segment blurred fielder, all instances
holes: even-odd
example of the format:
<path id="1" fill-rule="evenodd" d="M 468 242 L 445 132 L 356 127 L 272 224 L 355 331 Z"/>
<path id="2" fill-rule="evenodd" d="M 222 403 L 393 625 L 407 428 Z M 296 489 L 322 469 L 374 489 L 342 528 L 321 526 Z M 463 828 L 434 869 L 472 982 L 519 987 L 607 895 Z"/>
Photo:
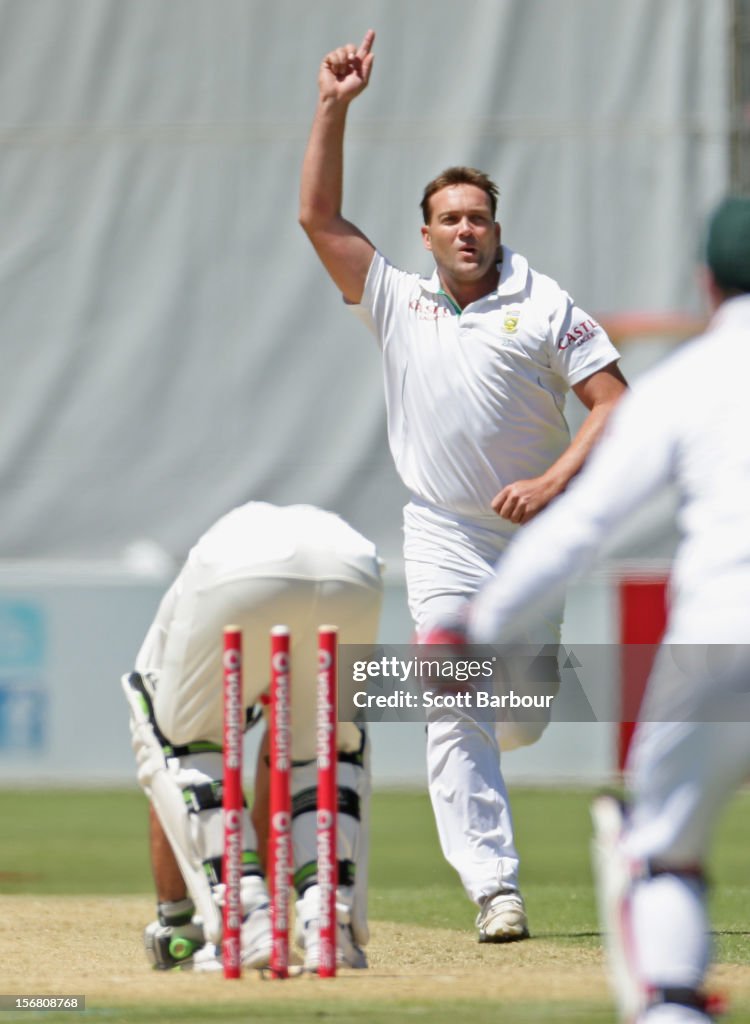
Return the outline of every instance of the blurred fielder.
<path id="1" fill-rule="evenodd" d="M 131 672 L 121 680 L 131 711 L 131 736 L 138 766 L 138 779 L 152 803 L 151 849 L 159 919 L 145 930 L 146 951 L 157 968 L 189 964 L 199 970 L 220 968 L 223 833 L 222 790 L 223 697 L 221 660 L 223 628 L 228 622 L 242 627 L 244 649 L 244 696 L 248 719 L 269 685 L 269 630 L 280 623 L 291 630 L 292 812 L 294 880 L 298 895 L 296 933 L 309 970 L 317 969 L 319 898 L 316 861 L 315 794 L 317 781 L 316 732 L 317 627 L 323 622 L 336 623 L 342 643 L 373 643 L 376 637 L 382 592 L 379 564 L 374 546 L 337 516 L 309 506 L 280 507 L 251 502 L 232 511 L 212 526 L 191 550 L 184 567 L 164 597 Z M 339 723 L 338 958 L 345 967 L 366 967 L 367 917 L 368 820 L 370 787 L 369 754 L 364 733 L 353 723 Z M 243 832 L 241 961 L 247 967 L 267 966 L 271 949 L 269 906 L 258 834 L 246 809 Z M 259 807 L 265 804 L 264 770 L 260 770 Z M 265 824 L 259 811 L 255 823 Z"/>
<path id="2" fill-rule="evenodd" d="M 334 283 L 376 335 L 382 351 L 390 448 L 399 474 L 412 496 L 404 512 L 404 553 L 410 609 L 420 639 L 426 637 L 434 620 L 457 613 L 490 573 L 514 533 L 561 491 L 579 468 L 625 385 L 616 365 L 618 354 L 604 332 L 554 281 L 533 271 L 523 256 L 500 244 L 500 227 L 495 218 L 498 189 L 485 173 L 466 167 L 452 167 L 426 186 L 422 201 L 424 246 L 434 257 L 436 271 L 430 279 L 396 269 L 341 212 L 345 122 L 350 102 L 367 86 L 372 68 L 374 32 L 368 31 L 360 46 L 341 46 L 324 57 L 318 77 L 319 99 L 302 170 L 300 221 Z M 518 861 L 506 788 L 500 769 L 498 739 L 491 724 L 433 716 L 428 724 L 427 759 L 430 792 L 443 853 L 459 874 L 469 897 L 481 907 L 477 922 L 480 941 L 509 941 L 529 934 L 518 884 Z M 503 750 L 536 740 L 547 722 L 499 724 Z M 572 443 L 563 414 L 565 394 L 571 387 L 590 412 Z M 528 640 L 554 644 L 559 640 L 561 608 L 552 612 Z"/>
<path id="3" fill-rule="evenodd" d="M 599 899 L 621 1019 L 646 1024 L 706 1024 L 712 1007 L 703 988 L 710 953 L 703 870 L 716 820 L 731 792 L 750 772 L 750 658 L 750 455 L 747 388 L 750 377 L 750 198 L 728 198 L 708 223 L 706 284 L 713 315 L 707 331 L 641 379 L 615 413 L 598 448 L 571 488 L 522 534 L 498 564 L 496 577 L 479 593 L 470 613 L 469 638 L 480 643 L 502 641 L 569 579 L 589 566 L 614 529 L 664 484 L 675 484 L 679 497 L 678 523 L 682 536 L 673 567 L 670 620 L 654 666 L 629 762 L 630 809 L 623 810 L 613 798 L 599 797 L 593 808 Z"/>

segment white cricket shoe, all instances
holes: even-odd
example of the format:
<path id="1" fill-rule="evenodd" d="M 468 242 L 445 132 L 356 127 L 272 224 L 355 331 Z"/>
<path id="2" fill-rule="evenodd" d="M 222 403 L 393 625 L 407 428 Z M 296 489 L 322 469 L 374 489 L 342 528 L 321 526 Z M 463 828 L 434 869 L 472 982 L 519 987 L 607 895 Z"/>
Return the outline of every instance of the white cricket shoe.
<path id="1" fill-rule="evenodd" d="M 242 967 L 259 969 L 270 966 L 272 947 L 272 936 L 269 900 L 265 884 L 260 877 L 242 878 L 241 885 L 241 897 L 243 909 L 243 917 L 240 933 L 240 961 Z M 221 947 L 208 942 L 202 949 L 195 953 L 192 960 L 193 968 L 196 972 L 210 972 L 223 969 Z M 216 894 L 220 903 L 223 896 L 222 887 L 217 887 L 220 891 Z"/>
<path id="2" fill-rule="evenodd" d="M 486 898 L 482 904 L 475 923 L 479 932 L 478 939 L 479 943 L 501 943 L 521 940 L 529 937 L 528 924 L 523 899 L 517 889 L 506 889 Z"/>
<path id="3" fill-rule="evenodd" d="M 715 1018 L 708 1016 L 699 1010 L 673 1004 L 665 1004 L 653 1007 L 637 1018 L 638 1024 L 711 1024 Z"/>
<path id="4" fill-rule="evenodd" d="M 201 949 L 196 952 L 192 958 L 191 965 L 193 971 L 200 973 L 205 973 L 223 970 L 223 965 L 220 948 L 213 943 L 207 942 Z"/>
<path id="5" fill-rule="evenodd" d="M 304 951 L 304 969 L 309 972 L 317 972 L 319 968 L 319 919 L 320 897 L 319 887 L 315 885 L 308 888 L 301 899 L 296 902 L 296 914 L 295 937 L 298 944 Z M 365 969 L 368 965 L 364 951 L 355 941 L 350 922 L 349 906 L 337 900 L 336 908 L 337 922 L 336 945 L 336 958 L 337 966 L 356 969 Z"/>
<path id="6" fill-rule="evenodd" d="M 270 910 L 267 904 L 265 908 L 258 908 L 243 920 L 241 927 L 241 950 L 240 957 L 242 966 L 252 968 L 263 968 L 270 965 L 272 949 L 272 942 Z"/>

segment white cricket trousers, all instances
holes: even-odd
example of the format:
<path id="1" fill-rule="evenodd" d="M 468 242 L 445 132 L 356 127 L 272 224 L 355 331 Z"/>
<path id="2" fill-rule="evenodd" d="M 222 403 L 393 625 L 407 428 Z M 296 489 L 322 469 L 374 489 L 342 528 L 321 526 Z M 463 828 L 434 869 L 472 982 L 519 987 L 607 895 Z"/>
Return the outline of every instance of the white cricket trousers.
<path id="1" fill-rule="evenodd" d="M 238 625 L 243 631 L 245 708 L 252 707 L 269 687 L 269 630 L 276 625 L 287 625 L 291 633 L 292 758 L 299 761 L 315 758 L 317 632 L 319 625 L 337 625 L 340 642 L 367 644 L 376 640 L 382 595 L 380 569 L 374 546 L 336 515 L 308 506 L 277 507 L 263 503 L 248 503 L 227 514 L 204 534 L 190 552 L 185 565 L 163 599 L 136 660 L 137 671 L 157 673 L 154 713 L 160 729 L 172 743 L 182 745 L 200 740 L 223 743 L 222 648 L 224 625 Z M 338 723 L 338 750 L 359 750 L 362 735 L 352 723 Z"/>
<path id="2" fill-rule="evenodd" d="M 628 785 L 632 798 L 632 810 L 622 846 L 636 871 L 641 864 L 661 866 L 661 871 L 635 882 L 632 898 L 632 931 L 636 972 L 646 986 L 701 988 L 711 954 L 705 890 L 689 873 L 704 868 L 718 819 L 731 795 L 750 774 L 750 647 L 746 644 L 747 605 L 741 608 L 707 609 L 694 621 L 668 633 L 660 649 L 648 687 L 642 719 L 636 732 L 628 764 Z M 696 638 L 709 636 L 717 639 L 712 645 L 696 643 Z M 742 638 L 746 643 L 732 644 L 731 639 Z"/>
<path id="3" fill-rule="evenodd" d="M 514 843 L 512 818 L 506 785 L 501 771 L 500 752 L 536 741 L 549 720 L 529 722 L 517 721 L 484 722 L 450 713 L 432 712 L 427 727 L 427 766 L 429 791 L 443 854 L 459 875 L 469 898 L 478 903 L 503 888 L 518 888 L 519 859 Z M 404 510 L 404 554 L 409 606 L 418 635 L 438 621 L 455 617 L 490 575 L 510 540 L 509 536 L 413 500 Z M 518 638 L 530 644 L 558 644 L 562 611 L 540 621 L 534 631 Z"/>

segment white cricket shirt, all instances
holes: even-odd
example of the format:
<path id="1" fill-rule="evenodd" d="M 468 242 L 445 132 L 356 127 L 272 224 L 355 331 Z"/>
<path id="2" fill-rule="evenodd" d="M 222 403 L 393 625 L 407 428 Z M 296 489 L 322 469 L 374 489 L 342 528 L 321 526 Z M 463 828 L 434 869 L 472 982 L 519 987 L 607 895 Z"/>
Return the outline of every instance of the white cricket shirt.
<path id="1" fill-rule="evenodd" d="M 550 278 L 532 271 L 525 258 L 504 246 L 498 289 L 460 311 L 441 289 L 437 271 L 430 280 L 396 269 L 378 252 L 372 260 L 360 305 L 353 307 L 378 338 L 382 350 L 389 443 L 396 467 L 406 487 L 420 500 L 465 517 L 487 519 L 496 530 L 504 526 L 491 508 L 491 501 L 506 484 L 540 475 L 560 456 L 571 440 L 563 412 L 565 393 L 573 385 L 620 358 L 603 329 Z"/>
<path id="2" fill-rule="evenodd" d="M 499 642 L 560 592 L 566 582 L 582 573 L 592 562 L 619 524 L 660 488 L 671 483 L 678 492 L 677 522 L 682 537 L 674 561 L 671 580 L 670 643 L 747 643 L 750 630 L 750 402 L 747 395 L 750 378 L 750 296 L 742 296 L 723 303 L 703 336 L 689 343 L 638 380 L 609 418 L 603 437 L 568 490 L 523 529 L 498 562 L 495 575 L 477 597 L 472 608 L 471 635 L 476 642 Z"/>
<path id="3" fill-rule="evenodd" d="M 264 502 L 248 502 L 226 513 L 204 533 L 191 550 L 188 557 L 192 568 L 205 570 L 226 579 L 233 577 L 243 578 L 250 568 L 255 576 L 265 568 L 271 576 L 297 575 L 299 557 L 305 558 L 307 566 L 313 554 L 320 557 L 320 578 L 343 578 L 347 578 L 355 565 L 366 575 L 370 573 L 379 574 L 375 545 L 356 531 L 338 515 L 310 505 L 279 506 Z M 350 566 L 344 573 L 341 566 Z"/>

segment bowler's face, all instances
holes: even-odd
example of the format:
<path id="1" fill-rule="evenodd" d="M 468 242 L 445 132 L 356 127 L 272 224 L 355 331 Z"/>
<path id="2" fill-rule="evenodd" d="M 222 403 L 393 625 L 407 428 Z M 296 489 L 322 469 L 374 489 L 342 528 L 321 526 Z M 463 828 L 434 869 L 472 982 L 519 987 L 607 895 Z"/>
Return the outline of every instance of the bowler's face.
<path id="1" fill-rule="evenodd" d="M 440 274 L 461 282 L 480 281 L 488 274 L 494 274 L 501 227 L 494 221 L 489 196 L 478 186 L 465 184 L 444 187 L 430 198 L 430 221 L 421 228 L 425 247 L 432 253 Z"/>

